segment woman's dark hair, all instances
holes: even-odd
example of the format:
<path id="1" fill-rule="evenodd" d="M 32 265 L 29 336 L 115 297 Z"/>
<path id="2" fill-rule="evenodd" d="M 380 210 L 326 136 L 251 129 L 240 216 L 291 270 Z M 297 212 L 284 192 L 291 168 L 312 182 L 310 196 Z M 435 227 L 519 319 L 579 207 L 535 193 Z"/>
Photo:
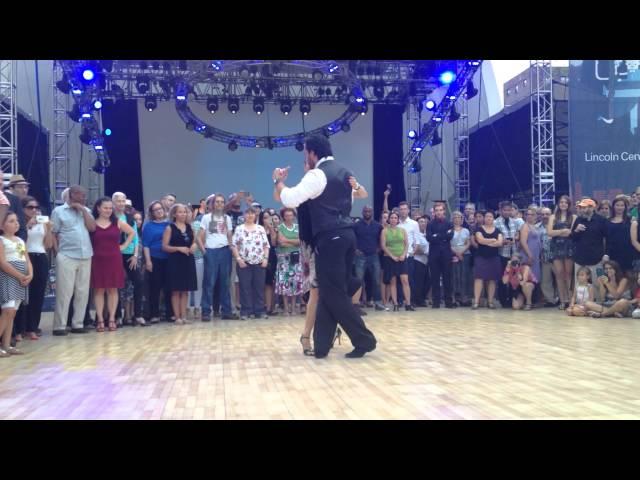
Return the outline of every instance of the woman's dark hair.
<path id="1" fill-rule="evenodd" d="M 109 197 L 101 197 L 95 202 L 92 213 L 96 220 L 100 215 L 98 210 L 100 206 L 104 203 L 108 202 L 112 203 L 112 199 Z M 110 218 L 110 222 L 114 225 L 118 223 L 118 219 L 115 214 L 115 209 L 113 209 Z"/>
<path id="2" fill-rule="evenodd" d="M 560 211 L 559 206 L 560 203 L 563 199 L 567 201 L 568 205 L 567 214 L 566 213 L 567 219 L 568 219 L 572 217 L 574 212 L 573 211 L 573 206 L 570 197 L 566 195 L 563 195 L 559 197 L 554 210 L 554 216 L 557 220 L 558 218 L 557 216 Z"/>
<path id="3" fill-rule="evenodd" d="M 35 197 L 27 195 L 21 199 L 21 202 L 23 209 L 31 202 L 35 202 L 39 204 L 39 203 Z"/>
<path id="4" fill-rule="evenodd" d="M 261 212 L 258 219 L 258 225 L 264 226 L 264 221 L 263 219 L 265 214 L 271 216 L 268 209 L 266 209 Z"/>
<path id="5" fill-rule="evenodd" d="M 313 152 L 317 155 L 318 159 L 329 156 L 332 156 L 332 151 L 331 146 L 329 141 L 326 137 L 318 135 L 311 135 L 305 139 L 305 147 L 308 152 Z"/>
<path id="6" fill-rule="evenodd" d="M 618 262 L 611 260 L 610 260 L 603 263 L 603 269 L 607 267 L 607 265 L 611 266 L 614 269 L 616 282 L 618 282 L 618 283 L 624 278 L 624 274 Z"/>
<path id="7" fill-rule="evenodd" d="M 398 219 L 399 222 L 399 214 L 397 212 L 393 211 L 389 213 L 388 220 L 387 220 L 390 225 L 390 223 L 391 217 L 395 215 Z"/>
<path id="8" fill-rule="evenodd" d="M 149 205 L 147 215 L 149 221 L 153 221 L 155 220 L 155 216 L 153 212 L 154 206 L 156 205 L 160 205 L 164 210 L 164 207 L 160 201 L 156 200 L 153 200 Z"/>
<path id="9" fill-rule="evenodd" d="M 280 217 L 284 220 L 285 213 L 290 212 L 296 217 L 296 213 L 294 209 L 293 208 L 285 207 L 280 210 Z"/>
<path id="10" fill-rule="evenodd" d="M 485 210 L 487 211 L 482 211 L 478 213 L 482 213 L 483 217 L 486 217 L 487 214 L 491 214 L 494 219 L 496 218 L 496 215 L 494 211 L 490 210 Z"/>
<path id="11" fill-rule="evenodd" d="M 615 210 L 614 208 L 616 203 L 621 202 L 623 202 L 625 208 L 624 209 L 622 217 L 623 218 L 623 222 L 627 222 L 630 221 L 630 217 L 628 215 L 628 209 L 629 203 L 626 198 L 627 197 L 621 196 L 617 196 L 611 203 L 610 219 L 611 218 L 615 218 Z"/>

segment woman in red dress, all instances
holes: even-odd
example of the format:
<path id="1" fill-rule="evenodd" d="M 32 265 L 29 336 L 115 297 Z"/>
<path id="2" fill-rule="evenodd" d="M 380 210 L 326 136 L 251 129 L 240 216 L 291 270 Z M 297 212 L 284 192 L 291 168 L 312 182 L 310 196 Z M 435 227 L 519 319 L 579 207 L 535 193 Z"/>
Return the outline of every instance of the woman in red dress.
<path id="1" fill-rule="evenodd" d="M 109 331 L 116 331 L 115 315 L 118 303 L 118 289 L 124 288 L 125 280 L 125 274 L 121 258 L 121 253 L 133 240 L 135 236 L 134 230 L 125 222 L 119 220 L 115 215 L 112 202 L 109 197 L 104 197 L 96 201 L 93 210 L 93 214 L 96 221 L 96 230 L 90 234 L 94 253 L 92 258 L 91 275 L 91 287 L 94 291 L 94 300 L 96 309 L 97 325 L 96 329 L 99 333 L 104 331 L 104 296 L 106 291 L 108 299 L 107 305 L 109 316 Z M 124 243 L 120 244 L 121 231 L 128 236 Z"/>

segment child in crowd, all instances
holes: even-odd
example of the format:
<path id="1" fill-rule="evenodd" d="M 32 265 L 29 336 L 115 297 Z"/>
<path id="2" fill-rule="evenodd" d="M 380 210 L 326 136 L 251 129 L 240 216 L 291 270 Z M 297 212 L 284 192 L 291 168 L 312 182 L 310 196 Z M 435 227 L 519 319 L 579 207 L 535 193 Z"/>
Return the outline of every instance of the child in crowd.
<path id="1" fill-rule="evenodd" d="M 585 304 L 589 301 L 593 301 L 594 297 L 594 290 L 591 281 L 591 272 L 589 268 L 585 267 L 581 267 L 578 272 L 577 277 L 578 283 L 576 286 L 570 305 L 566 310 L 566 311 L 569 316 L 586 316 L 586 309 Z"/>
<path id="2" fill-rule="evenodd" d="M 0 258 L 0 302 L 2 309 L 0 317 L 0 336 L 2 340 L 2 346 L 0 350 L 0 357 L 7 357 L 11 355 L 19 355 L 24 353 L 11 345 L 11 339 L 15 315 L 22 302 L 28 303 L 28 286 L 33 277 L 33 272 L 24 241 L 16 235 L 20 227 L 16 213 L 8 212 L 1 227 Z"/>

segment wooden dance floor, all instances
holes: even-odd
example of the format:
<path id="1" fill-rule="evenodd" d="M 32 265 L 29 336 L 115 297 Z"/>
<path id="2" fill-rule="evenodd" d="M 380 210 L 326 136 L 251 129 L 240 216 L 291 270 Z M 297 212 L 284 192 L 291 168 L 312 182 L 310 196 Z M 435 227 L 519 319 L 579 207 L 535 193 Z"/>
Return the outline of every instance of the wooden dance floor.
<path id="1" fill-rule="evenodd" d="M 265 320 L 196 322 L 183 326 L 164 324 L 148 328 L 125 328 L 115 332 L 51 337 L 51 313 L 43 321 L 44 336 L 38 341 L 26 340 L 20 344 L 27 355 L 0 359 L 0 419 L 552 419 L 640 419 L 640 321 L 629 319 L 568 318 L 553 308 L 529 312 L 420 309 L 414 313 L 370 312 L 365 319 L 378 338 L 378 350 L 360 359 L 343 358 L 352 348 L 346 337 L 323 361 L 303 356 L 298 341 L 302 317 L 275 317 Z"/>

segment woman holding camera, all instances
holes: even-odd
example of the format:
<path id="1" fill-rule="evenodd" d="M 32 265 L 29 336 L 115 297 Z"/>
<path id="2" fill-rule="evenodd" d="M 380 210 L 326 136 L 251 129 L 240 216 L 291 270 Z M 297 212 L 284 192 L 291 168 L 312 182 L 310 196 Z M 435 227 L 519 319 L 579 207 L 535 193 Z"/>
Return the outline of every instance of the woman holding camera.
<path id="1" fill-rule="evenodd" d="M 22 205 L 24 210 L 28 236 L 26 245 L 33 270 L 33 279 L 29 285 L 29 301 L 26 313 L 26 336 L 32 340 L 38 340 L 38 333 L 49 269 L 47 250 L 51 249 L 54 242 L 51 223 L 48 217 L 42 217 L 39 202 L 33 197 L 27 196 L 22 199 Z"/>
<path id="2" fill-rule="evenodd" d="M 529 265 L 522 264 L 518 254 L 514 254 L 507 265 L 502 280 L 503 284 L 507 286 L 508 290 L 508 294 L 511 299 L 512 307 L 515 311 L 521 309 L 528 310 L 532 310 L 532 294 L 538 281 Z"/>

